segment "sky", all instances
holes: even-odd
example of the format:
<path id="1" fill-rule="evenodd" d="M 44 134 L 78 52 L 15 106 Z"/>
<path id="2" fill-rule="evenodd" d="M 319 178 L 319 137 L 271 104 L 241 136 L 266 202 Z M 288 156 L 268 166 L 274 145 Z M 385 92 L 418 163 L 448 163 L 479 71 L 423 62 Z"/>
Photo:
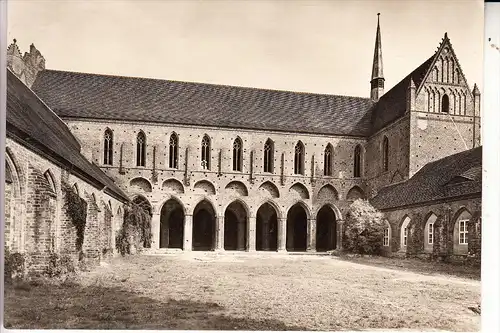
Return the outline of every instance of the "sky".
<path id="1" fill-rule="evenodd" d="M 8 3 L 8 40 L 16 39 L 22 53 L 28 51 L 32 42 L 45 58 L 47 68 L 61 70 L 222 84 L 274 89 L 369 97 L 371 72 L 378 12 L 380 17 L 386 92 L 432 55 L 447 32 L 469 85 L 477 83 L 481 91 L 483 83 L 484 2 L 479 0 L 436 0 L 432 1 L 402 0 L 326 0 L 322 1 L 240 0 L 169 0 L 162 1 L 112 0 L 63 1 L 55 0 L 13 0 Z"/>

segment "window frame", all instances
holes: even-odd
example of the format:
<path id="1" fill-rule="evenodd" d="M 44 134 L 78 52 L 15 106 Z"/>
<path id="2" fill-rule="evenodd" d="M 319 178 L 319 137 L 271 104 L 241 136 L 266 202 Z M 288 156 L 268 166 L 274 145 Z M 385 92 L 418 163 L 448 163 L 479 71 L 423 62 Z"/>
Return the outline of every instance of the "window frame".
<path id="1" fill-rule="evenodd" d="M 325 149 L 324 152 L 324 176 L 332 177 L 333 173 L 333 148 L 331 144 L 328 144 Z"/>
<path id="2" fill-rule="evenodd" d="M 265 143 L 264 142 L 263 161 L 263 172 L 266 173 L 274 173 L 274 143 L 271 139 L 267 139 Z"/>
<path id="3" fill-rule="evenodd" d="M 104 132 L 103 143 L 103 165 L 113 166 L 113 156 L 114 142 L 113 133 L 111 129 L 107 128 Z"/>
<path id="4" fill-rule="evenodd" d="M 241 139 L 242 138 L 237 137 L 233 142 L 233 156 L 232 160 L 233 164 L 232 170 L 238 172 L 242 172 L 243 166 L 243 143 Z M 238 145 L 239 147 L 236 146 Z"/>
<path id="5" fill-rule="evenodd" d="M 202 139 L 201 146 L 201 166 L 203 170 L 210 170 L 211 166 L 211 140 L 209 136 L 208 135 L 204 135 Z"/>
<path id="6" fill-rule="evenodd" d="M 179 167 L 179 162 L 178 164 L 179 156 L 179 139 L 178 135 L 174 132 L 170 135 L 169 140 L 169 168 L 172 169 L 178 169 Z"/>
<path id="7" fill-rule="evenodd" d="M 147 144 L 147 138 L 144 132 L 140 130 L 136 137 L 136 166 L 139 167 L 146 167 L 146 151 L 147 147 L 146 142 Z M 140 143 L 139 140 L 143 140 Z"/>
<path id="8" fill-rule="evenodd" d="M 305 147 L 303 143 L 299 140 L 295 146 L 294 149 L 294 175 L 300 175 L 304 176 L 305 174 L 305 169 L 304 165 L 305 159 Z"/>
<path id="9" fill-rule="evenodd" d="M 468 245 L 468 225 L 470 221 L 470 219 L 463 219 L 458 221 L 459 225 L 458 228 L 458 235 L 459 245 Z M 463 239 L 462 241 L 462 237 L 463 235 Z M 463 224 L 463 229 L 462 227 Z"/>

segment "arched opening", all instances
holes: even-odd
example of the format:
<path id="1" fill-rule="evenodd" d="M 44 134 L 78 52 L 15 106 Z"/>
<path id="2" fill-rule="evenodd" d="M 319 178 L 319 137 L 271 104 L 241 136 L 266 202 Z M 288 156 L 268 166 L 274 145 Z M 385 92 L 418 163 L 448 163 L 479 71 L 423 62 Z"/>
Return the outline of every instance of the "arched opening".
<path id="1" fill-rule="evenodd" d="M 104 151 L 103 164 L 106 165 L 113 165 L 113 134 L 112 132 L 109 128 L 105 130 L 104 137 Z"/>
<path id="2" fill-rule="evenodd" d="M 184 240 L 184 225 L 185 217 L 182 205 L 176 199 L 170 199 L 165 202 L 161 210 L 160 221 L 160 248 L 183 248 Z"/>
<path id="3" fill-rule="evenodd" d="M 316 223 L 316 250 L 319 252 L 324 252 L 336 249 L 337 243 L 337 226 L 335 213 L 331 207 L 327 205 L 325 205 L 318 211 Z"/>
<path id="4" fill-rule="evenodd" d="M 204 135 L 201 145 L 201 165 L 203 170 L 210 170 L 211 152 L 211 148 L 210 139 L 208 135 Z"/>
<path id="5" fill-rule="evenodd" d="M 361 177 L 361 149 L 360 145 L 358 145 L 355 147 L 354 154 L 354 165 L 353 176 L 356 178 Z"/>
<path id="6" fill-rule="evenodd" d="M 287 232 L 286 247 L 287 251 L 305 251 L 307 247 L 307 214 L 304 208 L 301 204 L 296 204 L 289 209 L 287 216 Z"/>
<path id="7" fill-rule="evenodd" d="M 277 229 L 278 231 L 277 213 L 275 209 L 270 203 L 265 203 L 260 206 L 257 212 L 256 225 L 256 251 L 277 251 Z"/>
<path id="8" fill-rule="evenodd" d="M 215 245 L 215 232 L 216 214 L 214 209 L 211 204 L 207 200 L 203 200 L 195 207 L 193 215 L 193 250 L 198 251 L 210 251 L 214 249 Z"/>
<path id="9" fill-rule="evenodd" d="M 273 140 L 269 139 L 265 142 L 264 149 L 264 160 L 263 165 L 264 163 L 264 169 L 263 171 L 267 173 L 273 173 L 274 169 L 274 145 Z"/>
<path id="10" fill-rule="evenodd" d="M 433 213 L 431 213 L 427 219 L 424 229 L 424 251 L 430 253 L 433 251 L 433 246 L 435 238 L 435 228 L 434 228 L 437 218 L 437 216 Z"/>
<path id="11" fill-rule="evenodd" d="M 409 239 L 408 240 L 409 234 L 409 224 L 412 220 L 407 216 L 406 216 L 403 221 L 401 226 L 400 233 L 400 250 L 404 252 L 406 252 L 407 247 Z"/>
<path id="12" fill-rule="evenodd" d="M 383 246 L 386 247 L 390 247 L 391 239 L 392 236 L 391 227 L 390 223 L 386 220 L 384 220 L 385 224 L 384 234 L 383 239 Z"/>
<path id="13" fill-rule="evenodd" d="M 389 142 L 388 138 L 384 136 L 383 143 L 383 171 L 388 171 L 389 167 Z"/>
<path id="14" fill-rule="evenodd" d="M 242 157 L 243 145 L 241 139 L 238 137 L 234 140 L 233 145 L 233 171 L 242 171 Z"/>
<path id="15" fill-rule="evenodd" d="M 169 168 L 177 169 L 178 167 L 178 147 L 179 149 L 178 142 L 178 137 L 176 133 L 175 132 L 171 134 L 169 141 Z"/>
<path id="16" fill-rule="evenodd" d="M 303 144 L 300 140 L 296 145 L 295 147 L 294 164 L 294 174 L 297 174 L 304 175 L 304 157 L 305 153 L 304 151 L 305 149 Z"/>
<path id="17" fill-rule="evenodd" d="M 441 112 L 445 113 L 449 113 L 449 98 L 447 94 L 445 94 L 442 98 L 442 105 Z"/>
<path id="18" fill-rule="evenodd" d="M 136 153 L 136 165 L 144 167 L 146 164 L 146 136 L 144 132 L 140 131 L 137 136 Z"/>
<path id="19" fill-rule="evenodd" d="M 247 238 L 246 229 L 247 231 L 247 212 L 243 204 L 238 201 L 233 201 L 226 209 L 224 219 L 224 250 L 235 250 L 242 251 L 246 250 Z"/>
<path id="20" fill-rule="evenodd" d="M 324 175 L 327 176 L 332 176 L 333 172 L 333 148 L 331 144 L 328 144 L 324 152 Z"/>
<path id="21" fill-rule="evenodd" d="M 454 222 L 453 235 L 453 253 L 459 255 L 468 254 L 469 232 L 470 221 L 472 217 L 471 213 L 467 209 L 463 208 L 457 212 Z"/>

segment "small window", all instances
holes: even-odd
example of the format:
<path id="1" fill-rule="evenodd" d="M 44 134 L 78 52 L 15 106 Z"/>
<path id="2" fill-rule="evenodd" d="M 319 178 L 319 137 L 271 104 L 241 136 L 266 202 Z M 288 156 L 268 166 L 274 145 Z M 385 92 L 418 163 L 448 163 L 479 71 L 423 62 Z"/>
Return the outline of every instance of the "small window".
<path id="1" fill-rule="evenodd" d="M 389 141 L 387 137 L 384 137 L 383 142 L 383 169 L 384 171 L 388 171 L 389 167 Z"/>
<path id="2" fill-rule="evenodd" d="M 442 99 L 442 107 L 441 109 L 442 113 L 449 113 L 449 99 L 448 95 L 445 94 Z"/>
<path id="3" fill-rule="evenodd" d="M 408 230 L 408 228 L 406 227 L 404 227 L 403 236 L 403 246 L 407 246 Z"/>
<path id="4" fill-rule="evenodd" d="M 233 171 L 242 171 L 242 142 L 240 138 L 236 138 L 234 141 L 233 146 Z"/>
<path id="5" fill-rule="evenodd" d="M 206 170 L 210 170 L 210 154 L 211 150 L 210 143 L 210 138 L 206 135 L 205 135 L 202 140 L 201 147 L 201 163 L 202 169 Z"/>
<path id="6" fill-rule="evenodd" d="M 361 148 L 359 145 L 355 147 L 354 154 L 354 171 L 353 173 L 355 178 L 357 178 L 361 176 Z"/>
<path id="7" fill-rule="evenodd" d="M 137 166 L 141 166 L 143 167 L 145 166 L 146 154 L 146 137 L 145 135 L 142 131 L 138 133 L 137 140 L 137 149 L 136 156 Z"/>
<path id="8" fill-rule="evenodd" d="M 177 134 L 173 133 L 170 137 L 169 144 L 169 168 L 177 169 L 178 167 L 178 138 Z"/>
<path id="9" fill-rule="evenodd" d="M 103 164 L 106 165 L 112 165 L 113 163 L 113 134 L 111 130 L 107 129 L 104 134 L 104 153 Z"/>
<path id="10" fill-rule="evenodd" d="M 297 174 L 304 175 L 304 145 L 300 141 L 296 144 L 295 148 L 294 165 L 294 174 Z"/>
<path id="11" fill-rule="evenodd" d="M 333 149 L 331 145 L 329 144 L 328 144 L 324 152 L 324 175 L 327 176 L 332 176 L 333 170 Z"/>
<path id="12" fill-rule="evenodd" d="M 269 173 L 273 173 L 274 152 L 274 144 L 272 140 L 268 139 L 265 144 L 264 147 L 264 172 Z"/>
<path id="13" fill-rule="evenodd" d="M 459 244 L 463 244 L 464 245 L 468 244 L 468 224 L 469 220 L 460 220 L 459 223 Z"/>
<path id="14" fill-rule="evenodd" d="M 389 228 L 385 228 L 387 229 L 384 229 L 384 235 L 383 242 L 383 246 L 389 246 Z"/>
<path id="15" fill-rule="evenodd" d="M 434 238 L 434 223 L 429 223 L 428 228 L 428 244 L 433 244 Z"/>

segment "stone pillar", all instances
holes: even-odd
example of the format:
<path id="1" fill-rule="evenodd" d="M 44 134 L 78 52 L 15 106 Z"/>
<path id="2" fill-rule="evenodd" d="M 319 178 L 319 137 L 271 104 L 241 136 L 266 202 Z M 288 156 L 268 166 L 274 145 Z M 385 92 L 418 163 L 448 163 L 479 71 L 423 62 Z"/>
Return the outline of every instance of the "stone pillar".
<path id="1" fill-rule="evenodd" d="M 218 251 L 224 251 L 224 216 L 218 216 L 216 219 L 216 239 L 215 250 Z"/>
<path id="2" fill-rule="evenodd" d="M 249 217 L 248 219 L 247 234 L 247 251 L 252 252 L 256 251 L 256 217 Z"/>
<path id="3" fill-rule="evenodd" d="M 344 221 L 342 220 L 338 220 L 337 223 L 337 227 L 336 229 L 337 233 L 336 238 L 337 236 L 336 249 L 338 250 L 342 250 L 343 246 L 342 245 L 342 238 L 344 225 Z"/>
<path id="4" fill-rule="evenodd" d="M 278 252 L 286 252 L 286 247 L 287 231 L 287 227 L 286 218 L 278 218 Z"/>
<path id="5" fill-rule="evenodd" d="M 307 230 L 307 252 L 316 252 L 316 219 L 308 219 Z"/>
<path id="6" fill-rule="evenodd" d="M 151 224 L 152 240 L 151 247 L 152 250 L 156 250 L 160 248 L 160 233 L 161 215 L 159 214 L 154 214 L 152 215 Z"/>
<path id="7" fill-rule="evenodd" d="M 193 225 L 193 216 L 191 215 L 185 215 L 184 226 L 184 239 L 183 250 L 186 251 L 192 251 L 192 237 L 193 231 L 192 233 Z"/>

